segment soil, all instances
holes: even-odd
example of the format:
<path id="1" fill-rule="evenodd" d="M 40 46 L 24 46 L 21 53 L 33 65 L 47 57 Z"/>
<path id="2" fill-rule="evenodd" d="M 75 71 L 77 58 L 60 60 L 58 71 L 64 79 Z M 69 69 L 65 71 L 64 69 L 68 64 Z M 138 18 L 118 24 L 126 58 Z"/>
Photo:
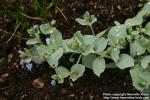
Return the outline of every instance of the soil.
<path id="1" fill-rule="evenodd" d="M 67 78 L 63 84 L 58 84 L 55 86 L 51 86 L 51 77 L 54 73 L 54 70 L 50 69 L 47 63 L 43 63 L 42 65 L 34 65 L 32 71 L 27 70 L 25 67 L 19 64 L 20 60 L 18 50 L 23 49 L 26 47 L 24 40 L 20 37 L 26 37 L 27 32 L 23 30 L 17 30 L 16 35 L 7 43 L 3 44 L 10 36 L 7 32 L 1 31 L 0 36 L 0 95 L 0 100 L 72 100 L 103 100 L 103 93 L 139 93 L 132 85 L 131 78 L 129 74 L 128 69 L 124 70 L 116 69 L 108 69 L 102 74 L 100 78 L 96 77 L 91 70 L 86 69 L 85 75 L 77 80 L 78 81 L 73 82 L 73 86 L 71 87 Z M 81 30 L 83 34 L 92 34 L 89 28 L 85 26 L 80 26 L 75 20 L 76 18 L 81 17 L 84 12 L 87 11 L 94 15 L 98 18 L 98 22 L 92 26 L 97 33 L 113 25 L 113 21 L 118 21 L 123 24 L 125 20 L 136 15 L 140 8 L 138 7 L 139 1 L 137 0 L 63 0 L 59 5 L 59 7 L 63 12 L 66 17 L 67 17 L 69 24 L 64 20 L 63 16 L 59 13 L 55 14 L 55 16 L 51 17 L 51 21 L 53 19 L 57 20 L 56 24 L 57 28 L 63 33 L 64 38 L 71 38 L 76 31 Z M 9 31 L 9 32 L 14 30 L 15 18 L 13 17 L 1 6 L 0 16 L 0 28 Z M 27 2 L 20 2 L 16 0 L 12 0 L 10 3 L 9 0 L 5 0 L 5 2 L 0 2 L 0 6 L 1 5 L 11 6 L 11 3 L 17 2 L 21 5 L 25 4 L 30 5 L 30 2 L 33 2 L 33 0 L 24 0 Z M 62 61 L 67 62 L 67 57 L 63 57 Z M 36 79 L 41 79 L 36 83 L 38 84 L 34 83 Z M 33 23 L 37 23 L 37 22 L 30 19 Z"/>

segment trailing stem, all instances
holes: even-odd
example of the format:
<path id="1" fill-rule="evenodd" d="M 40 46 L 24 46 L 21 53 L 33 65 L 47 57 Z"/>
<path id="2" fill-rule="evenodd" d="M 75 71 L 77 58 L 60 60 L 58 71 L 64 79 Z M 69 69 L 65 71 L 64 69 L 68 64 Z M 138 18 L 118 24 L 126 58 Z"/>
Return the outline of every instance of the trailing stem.
<path id="1" fill-rule="evenodd" d="M 80 57 L 79 55 L 78 59 L 76 63 L 77 65 L 80 61 L 82 56 L 80 53 Z"/>
<path id="2" fill-rule="evenodd" d="M 95 36 L 95 35 L 92 25 L 89 25 L 89 26 L 91 30 L 93 35 Z"/>

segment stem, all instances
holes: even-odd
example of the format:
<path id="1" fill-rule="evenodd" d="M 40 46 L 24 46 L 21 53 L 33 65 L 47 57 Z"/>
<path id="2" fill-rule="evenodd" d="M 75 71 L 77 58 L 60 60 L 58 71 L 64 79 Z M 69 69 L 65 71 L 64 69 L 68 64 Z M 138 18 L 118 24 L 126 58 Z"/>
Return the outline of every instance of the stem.
<path id="1" fill-rule="evenodd" d="M 32 17 L 28 15 L 27 15 L 24 13 L 19 13 L 25 17 L 27 17 L 29 19 L 35 20 L 39 20 L 43 21 L 43 19 L 38 17 Z"/>
<path id="2" fill-rule="evenodd" d="M 13 34 L 13 33 L 6 31 L 2 29 L 0 29 L 0 32 L 3 32 L 10 35 Z M 13 36 L 16 37 L 20 38 L 24 40 L 28 40 L 28 38 L 24 38 L 20 36 L 16 35 Z"/>
<path id="3" fill-rule="evenodd" d="M 89 25 L 89 26 L 91 30 L 93 35 L 95 36 L 95 35 L 92 25 Z"/>
<path id="4" fill-rule="evenodd" d="M 11 36 L 6 42 L 7 43 L 12 39 L 15 34 L 21 23 L 19 23 L 16 27 L 12 35 Z"/>
<path id="5" fill-rule="evenodd" d="M 47 23 L 49 21 L 44 21 L 44 19 L 37 17 L 32 17 L 28 15 L 27 15 L 24 13 L 20 13 L 21 15 L 29 19 L 35 20 L 39 20 L 43 22 L 43 23 Z"/>
<path id="6" fill-rule="evenodd" d="M 81 53 L 76 63 L 77 65 L 80 61 L 82 56 Z"/>
<path id="7" fill-rule="evenodd" d="M 66 17 L 62 11 L 58 6 L 57 8 L 64 18 L 68 24 L 69 24 L 69 23 Z"/>
<path id="8" fill-rule="evenodd" d="M 70 86 L 73 86 L 73 84 L 70 78 L 69 77 L 69 82 Z"/>
<path id="9" fill-rule="evenodd" d="M 97 54 L 99 56 L 110 59 L 112 59 L 111 56 L 107 55 L 108 54 L 104 51 L 105 52 L 94 53 Z"/>

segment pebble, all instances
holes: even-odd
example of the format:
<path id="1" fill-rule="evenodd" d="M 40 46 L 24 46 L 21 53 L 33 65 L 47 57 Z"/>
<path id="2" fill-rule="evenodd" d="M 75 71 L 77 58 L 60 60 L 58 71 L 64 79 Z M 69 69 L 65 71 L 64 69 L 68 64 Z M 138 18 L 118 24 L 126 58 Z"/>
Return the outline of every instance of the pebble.
<path id="1" fill-rule="evenodd" d="M 8 62 L 10 62 L 13 57 L 13 54 L 11 52 L 8 56 Z"/>

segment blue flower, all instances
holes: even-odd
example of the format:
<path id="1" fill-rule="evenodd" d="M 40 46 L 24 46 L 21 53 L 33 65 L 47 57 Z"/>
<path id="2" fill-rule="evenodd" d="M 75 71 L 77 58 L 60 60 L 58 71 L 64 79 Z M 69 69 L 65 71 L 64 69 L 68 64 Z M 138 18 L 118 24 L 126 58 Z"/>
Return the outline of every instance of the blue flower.
<path id="1" fill-rule="evenodd" d="M 50 38 L 46 38 L 46 44 L 49 44 L 51 39 Z"/>
<path id="2" fill-rule="evenodd" d="M 23 56 L 24 52 L 20 50 L 18 52 L 21 58 Z"/>
<path id="3" fill-rule="evenodd" d="M 52 80 L 51 83 L 52 86 L 56 86 L 56 81 L 54 80 Z"/>
<path id="4" fill-rule="evenodd" d="M 30 72 L 32 70 L 33 64 L 32 63 L 28 63 L 27 65 L 26 63 L 26 67 Z"/>
<path id="5" fill-rule="evenodd" d="M 50 22 L 51 24 L 52 25 L 56 24 L 56 20 L 53 20 Z"/>

